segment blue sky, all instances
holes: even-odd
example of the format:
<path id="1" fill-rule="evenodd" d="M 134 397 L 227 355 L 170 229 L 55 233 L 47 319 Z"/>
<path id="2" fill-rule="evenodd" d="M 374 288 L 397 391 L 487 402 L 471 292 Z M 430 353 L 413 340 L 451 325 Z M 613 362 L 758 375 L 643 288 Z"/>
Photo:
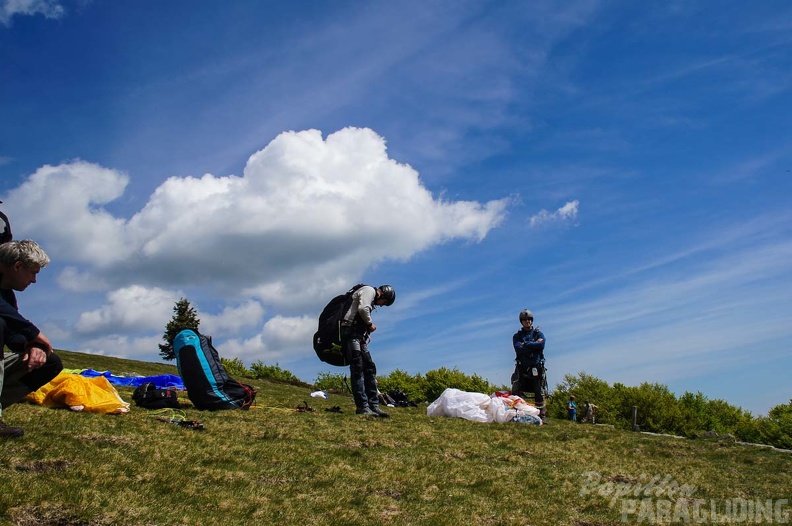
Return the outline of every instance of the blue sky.
<path id="1" fill-rule="evenodd" d="M 0 195 L 17 237 L 41 242 L 54 261 L 20 298 L 22 312 L 38 324 L 59 348 L 154 361 L 175 301 L 187 296 L 224 357 L 278 364 L 310 382 L 322 371 L 344 372 L 319 363 L 309 345 L 319 311 L 329 299 L 359 281 L 396 287 L 397 303 L 374 313 L 379 328 L 370 345 L 381 375 L 398 368 L 414 374 L 449 366 L 506 385 L 513 366 L 512 338 L 521 308 L 531 308 L 545 334 L 550 385 L 582 370 L 611 383 L 660 382 L 679 394 L 698 391 L 760 414 L 791 399 L 792 286 L 792 6 L 787 2 L 479 2 L 143 2 L 4 0 L 0 5 Z"/>

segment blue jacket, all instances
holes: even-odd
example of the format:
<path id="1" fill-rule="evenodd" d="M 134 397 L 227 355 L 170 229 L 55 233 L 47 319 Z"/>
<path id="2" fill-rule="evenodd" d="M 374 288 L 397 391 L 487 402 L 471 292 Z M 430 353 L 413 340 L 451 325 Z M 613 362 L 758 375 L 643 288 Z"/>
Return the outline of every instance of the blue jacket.
<path id="1" fill-rule="evenodd" d="M 521 365 L 526 366 L 532 366 L 544 362 L 544 357 L 543 352 L 546 341 L 544 334 L 537 328 L 531 328 L 529 331 L 523 328 L 513 335 L 513 345 L 516 355 L 517 362 Z"/>

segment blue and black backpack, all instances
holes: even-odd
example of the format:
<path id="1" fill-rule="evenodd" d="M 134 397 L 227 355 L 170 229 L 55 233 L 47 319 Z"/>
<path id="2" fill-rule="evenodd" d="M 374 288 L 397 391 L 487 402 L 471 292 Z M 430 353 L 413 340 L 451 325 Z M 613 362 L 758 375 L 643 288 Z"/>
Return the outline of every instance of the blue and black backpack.
<path id="1" fill-rule="evenodd" d="M 183 329 L 175 337 L 172 343 L 177 363 L 177 367 L 187 392 L 188 398 L 198 410 L 249 409 L 255 400 L 257 391 L 249 385 L 243 384 L 231 378 L 223 366 L 217 350 L 213 347 L 211 337 L 199 333 L 193 329 Z"/>

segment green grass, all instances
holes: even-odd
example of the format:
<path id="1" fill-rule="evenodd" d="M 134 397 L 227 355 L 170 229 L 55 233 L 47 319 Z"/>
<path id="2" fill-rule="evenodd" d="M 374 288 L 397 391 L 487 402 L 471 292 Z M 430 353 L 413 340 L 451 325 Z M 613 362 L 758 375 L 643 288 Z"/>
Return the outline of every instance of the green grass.
<path id="1" fill-rule="evenodd" d="M 425 407 L 389 409 L 392 419 L 378 419 L 356 416 L 350 396 L 334 392 L 328 400 L 309 398 L 310 387 L 245 379 L 260 389 L 256 407 L 249 411 L 200 412 L 192 408 L 183 392 L 187 416 L 206 425 L 203 432 L 152 419 L 153 412 L 135 407 L 126 415 L 94 415 L 19 403 L 3 413 L 5 422 L 25 427 L 25 437 L 0 441 L 0 515 L 4 524 L 87 525 L 382 525 L 597 525 L 622 524 L 623 499 L 612 497 L 615 490 L 632 490 L 657 475 L 666 491 L 676 485 L 696 486 L 686 497 L 720 504 L 737 500 L 792 499 L 792 454 L 718 441 L 676 439 L 554 420 L 547 426 L 482 424 L 456 419 L 426 417 Z M 130 361 L 62 351 L 65 366 L 145 375 L 175 372 L 173 365 Z M 317 411 L 310 413 L 293 410 L 304 400 Z M 132 388 L 118 388 L 124 400 L 131 401 Z M 342 414 L 323 411 L 334 405 L 342 406 Z M 626 523 L 638 522 L 633 514 Z"/>

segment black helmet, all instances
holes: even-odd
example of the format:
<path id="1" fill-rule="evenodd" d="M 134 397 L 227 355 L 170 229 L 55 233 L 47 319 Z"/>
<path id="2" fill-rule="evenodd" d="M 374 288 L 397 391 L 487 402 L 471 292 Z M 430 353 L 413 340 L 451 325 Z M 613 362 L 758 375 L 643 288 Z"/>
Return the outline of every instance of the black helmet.
<path id="1" fill-rule="evenodd" d="M 388 285 L 382 285 L 377 288 L 380 292 L 380 299 L 384 300 L 384 305 L 389 306 L 393 304 L 395 300 L 396 296 L 395 290 L 392 286 Z"/>
<path id="2" fill-rule="evenodd" d="M 526 319 L 531 319 L 532 321 L 534 317 L 532 311 L 528 310 L 529 309 L 525 309 L 520 312 L 519 317 L 520 322 L 521 322 Z"/>

